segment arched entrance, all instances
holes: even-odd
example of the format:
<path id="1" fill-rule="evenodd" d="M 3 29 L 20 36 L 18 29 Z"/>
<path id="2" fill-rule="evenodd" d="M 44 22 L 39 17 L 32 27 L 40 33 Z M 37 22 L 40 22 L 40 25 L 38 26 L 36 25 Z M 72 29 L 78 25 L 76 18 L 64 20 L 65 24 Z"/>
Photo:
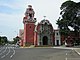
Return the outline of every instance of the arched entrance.
<path id="1" fill-rule="evenodd" d="M 48 38 L 49 37 L 45 36 L 43 38 L 43 45 L 48 45 Z"/>

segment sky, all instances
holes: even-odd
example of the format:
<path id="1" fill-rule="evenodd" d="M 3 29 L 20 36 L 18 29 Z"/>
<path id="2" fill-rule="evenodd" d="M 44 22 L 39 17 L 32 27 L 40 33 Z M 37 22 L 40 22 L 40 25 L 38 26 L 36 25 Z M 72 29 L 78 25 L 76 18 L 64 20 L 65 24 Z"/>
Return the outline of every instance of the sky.
<path id="1" fill-rule="evenodd" d="M 28 5 L 32 5 L 33 8 L 35 12 L 35 18 L 37 18 L 37 23 L 36 24 L 45 18 L 42 16 L 46 16 L 45 20 L 46 19 L 48 19 L 52 25 L 54 29 L 57 29 L 57 25 L 56 22 L 58 19 L 60 15 L 60 7 L 62 3 L 66 1 L 67 0 L 0 0 L 0 36 L 7 36 L 9 41 L 10 40 L 11 40 L 18 35 L 19 35 L 19 29 L 23 29 L 24 27 L 23 22 L 23 18 L 25 15 L 24 14 L 26 10 L 26 7 L 27 9 Z M 79 2 L 80 2 L 80 0 L 74 0 L 72 1 Z"/>

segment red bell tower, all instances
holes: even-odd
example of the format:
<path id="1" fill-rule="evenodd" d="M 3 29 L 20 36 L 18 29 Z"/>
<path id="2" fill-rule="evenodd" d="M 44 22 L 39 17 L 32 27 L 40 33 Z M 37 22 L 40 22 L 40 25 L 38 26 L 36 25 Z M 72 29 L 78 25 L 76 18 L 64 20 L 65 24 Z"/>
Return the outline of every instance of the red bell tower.
<path id="1" fill-rule="evenodd" d="M 35 13 L 31 5 L 28 5 L 28 8 L 26 9 L 25 16 L 23 19 L 24 27 L 24 36 L 23 45 L 24 47 L 26 43 L 33 44 L 34 44 L 34 32 L 36 20 L 36 18 L 34 18 L 34 15 Z"/>

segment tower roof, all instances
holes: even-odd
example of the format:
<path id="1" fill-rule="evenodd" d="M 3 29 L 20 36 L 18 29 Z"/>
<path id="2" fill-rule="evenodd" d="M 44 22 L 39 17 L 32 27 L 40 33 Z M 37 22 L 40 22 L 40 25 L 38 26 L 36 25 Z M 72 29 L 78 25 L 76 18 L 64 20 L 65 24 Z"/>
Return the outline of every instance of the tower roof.
<path id="1" fill-rule="evenodd" d="M 28 5 L 28 7 L 32 7 L 32 5 Z"/>
<path id="2" fill-rule="evenodd" d="M 51 23 L 49 22 L 50 21 L 45 19 L 41 21 L 40 24 L 46 24 L 51 25 Z"/>

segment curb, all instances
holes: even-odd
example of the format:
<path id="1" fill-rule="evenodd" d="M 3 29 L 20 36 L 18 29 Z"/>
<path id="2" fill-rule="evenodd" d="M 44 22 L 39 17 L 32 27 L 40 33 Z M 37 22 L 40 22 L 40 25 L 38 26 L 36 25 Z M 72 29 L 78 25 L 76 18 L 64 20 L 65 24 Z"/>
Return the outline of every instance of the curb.
<path id="1" fill-rule="evenodd" d="M 61 48 L 72 49 L 80 49 L 80 48 L 75 48 L 77 47 L 73 48 L 75 47 L 52 47 L 55 48 Z"/>
<path id="2" fill-rule="evenodd" d="M 19 47 L 22 48 L 36 48 L 34 47 L 30 46 L 32 47 Z"/>
<path id="3" fill-rule="evenodd" d="M 54 48 L 52 47 L 40 47 L 31 46 L 27 47 L 19 47 L 22 48 Z"/>
<path id="4" fill-rule="evenodd" d="M 75 51 L 80 57 L 80 53 L 76 50 Z"/>

